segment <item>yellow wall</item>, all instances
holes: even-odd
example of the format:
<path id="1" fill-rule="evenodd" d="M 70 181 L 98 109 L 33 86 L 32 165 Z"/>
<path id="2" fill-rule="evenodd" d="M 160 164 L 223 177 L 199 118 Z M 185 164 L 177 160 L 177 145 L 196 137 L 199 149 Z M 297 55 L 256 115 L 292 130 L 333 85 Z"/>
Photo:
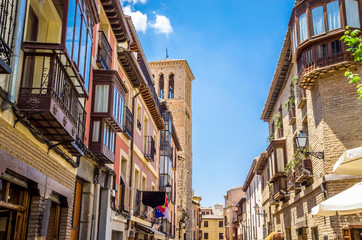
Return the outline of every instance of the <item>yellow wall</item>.
<path id="1" fill-rule="evenodd" d="M 209 236 L 208 239 L 209 240 L 219 240 L 219 233 L 223 233 L 224 236 L 224 222 L 222 218 L 216 219 L 207 219 L 205 214 L 204 216 L 203 214 L 202 224 L 201 222 L 202 238 L 204 240 L 208 240 L 206 239 L 204 237 L 204 233 L 208 233 Z M 223 227 L 219 227 L 219 221 L 223 221 Z M 208 221 L 208 227 L 204 227 L 204 222 L 207 221 Z"/>

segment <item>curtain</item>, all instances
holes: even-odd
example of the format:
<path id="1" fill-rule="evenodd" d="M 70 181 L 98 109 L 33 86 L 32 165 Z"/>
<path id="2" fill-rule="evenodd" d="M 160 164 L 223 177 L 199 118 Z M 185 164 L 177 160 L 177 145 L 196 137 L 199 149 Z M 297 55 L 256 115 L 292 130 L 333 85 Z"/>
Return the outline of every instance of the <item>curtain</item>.
<path id="1" fill-rule="evenodd" d="M 324 16 L 323 11 L 323 6 L 322 6 L 312 9 L 313 31 L 313 35 L 321 34 L 321 33 L 325 32 Z"/>
<path id="2" fill-rule="evenodd" d="M 109 85 L 96 85 L 95 94 L 94 112 L 106 112 L 108 111 Z"/>
<path id="3" fill-rule="evenodd" d="M 100 121 L 94 121 L 93 124 L 92 142 L 98 142 L 99 140 L 99 135 L 100 125 Z"/>
<path id="4" fill-rule="evenodd" d="M 360 28 L 359 15 L 359 11 L 358 2 L 355 0 L 345 0 L 346 6 L 347 25 L 350 27 Z"/>
<path id="5" fill-rule="evenodd" d="M 302 14 L 299 18 L 299 24 L 300 38 L 300 42 L 302 42 L 308 38 L 307 24 L 306 17 L 306 13 Z"/>
<path id="6" fill-rule="evenodd" d="M 339 5 L 337 0 L 327 4 L 327 8 L 328 26 L 328 30 L 331 30 L 336 29 L 341 27 L 340 20 L 340 18 Z"/>

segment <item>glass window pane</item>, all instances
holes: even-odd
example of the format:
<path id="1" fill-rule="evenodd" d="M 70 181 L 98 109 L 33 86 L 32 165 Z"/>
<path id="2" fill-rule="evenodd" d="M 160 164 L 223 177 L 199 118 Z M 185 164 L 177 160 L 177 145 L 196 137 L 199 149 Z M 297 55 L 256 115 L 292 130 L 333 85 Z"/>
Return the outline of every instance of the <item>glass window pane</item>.
<path id="1" fill-rule="evenodd" d="M 299 18 L 299 26 L 300 38 L 300 42 L 302 42 L 308 38 L 307 22 L 306 19 L 306 13 L 302 14 Z"/>
<path id="2" fill-rule="evenodd" d="M 337 0 L 327 4 L 327 8 L 328 24 L 328 30 L 331 30 L 336 29 L 341 27 L 340 20 L 340 18 L 339 5 Z"/>
<path id="3" fill-rule="evenodd" d="M 346 9 L 347 25 L 350 27 L 360 28 L 359 11 L 358 2 L 355 0 L 347 0 L 345 1 L 346 5 Z"/>
<path id="4" fill-rule="evenodd" d="M 84 78 L 85 59 L 86 54 L 87 38 L 87 28 L 84 21 L 82 23 L 81 43 L 80 51 L 79 66 L 79 71 L 80 75 Z"/>
<path id="5" fill-rule="evenodd" d="M 92 142 L 98 142 L 99 140 L 99 135 L 100 125 L 100 121 L 94 121 L 93 124 Z"/>
<path id="6" fill-rule="evenodd" d="M 75 18 L 75 14 L 76 4 L 75 0 L 70 0 L 69 3 L 67 26 L 66 39 L 66 47 L 69 55 L 72 56 L 73 38 L 74 30 Z"/>
<path id="7" fill-rule="evenodd" d="M 321 34 L 321 33 L 325 32 L 324 15 L 323 10 L 323 6 L 322 6 L 312 9 L 313 29 L 313 35 Z"/>
<path id="8" fill-rule="evenodd" d="M 109 89 L 109 85 L 96 85 L 95 93 L 94 112 L 108 112 L 108 101 Z"/>
<path id="9" fill-rule="evenodd" d="M 88 34 L 87 54 L 85 58 L 86 58 L 86 62 L 84 78 L 85 86 L 85 87 L 88 92 L 89 87 L 89 83 L 90 67 L 91 54 L 92 48 L 92 39 L 90 35 Z"/>
<path id="10" fill-rule="evenodd" d="M 79 6 L 77 4 L 76 19 L 75 29 L 74 42 L 74 46 L 73 54 L 72 58 L 74 62 L 75 62 L 77 66 L 78 64 L 79 50 L 80 37 L 81 31 L 81 14 Z"/>

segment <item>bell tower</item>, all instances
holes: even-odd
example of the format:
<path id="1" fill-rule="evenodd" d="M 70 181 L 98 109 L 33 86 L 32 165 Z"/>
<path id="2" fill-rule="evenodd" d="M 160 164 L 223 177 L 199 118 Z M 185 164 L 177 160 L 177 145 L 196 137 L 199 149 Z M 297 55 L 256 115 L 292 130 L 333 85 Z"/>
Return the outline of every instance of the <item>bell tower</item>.
<path id="1" fill-rule="evenodd" d="M 192 195 L 192 82 L 194 78 L 193 74 L 186 60 L 177 60 L 167 59 L 148 63 L 154 76 L 155 88 L 159 97 L 166 100 L 169 108 L 172 113 L 176 131 L 182 147 L 182 151 L 178 153 L 179 155 L 177 170 L 177 188 L 176 192 L 177 206 L 182 211 L 178 213 L 177 222 L 182 218 L 182 212 L 185 211 L 189 217 L 186 223 L 185 236 L 180 236 L 180 239 L 192 239 Z"/>

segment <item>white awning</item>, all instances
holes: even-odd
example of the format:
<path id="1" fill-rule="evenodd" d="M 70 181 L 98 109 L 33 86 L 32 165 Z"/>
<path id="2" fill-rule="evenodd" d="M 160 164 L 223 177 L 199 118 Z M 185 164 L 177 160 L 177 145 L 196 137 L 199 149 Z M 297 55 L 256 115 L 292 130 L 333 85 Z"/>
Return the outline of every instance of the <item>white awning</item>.
<path id="1" fill-rule="evenodd" d="M 353 214 L 362 212 L 362 182 L 356 184 L 352 187 L 330 198 L 316 206 L 312 208 L 312 215 L 328 216 Z"/>
<path id="2" fill-rule="evenodd" d="M 357 147 L 359 148 L 356 148 L 344 151 L 344 152 L 340 158 L 336 163 L 333 168 L 333 171 L 338 174 L 356 175 L 361 176 L 362 176 L 362 147 Z"/>

